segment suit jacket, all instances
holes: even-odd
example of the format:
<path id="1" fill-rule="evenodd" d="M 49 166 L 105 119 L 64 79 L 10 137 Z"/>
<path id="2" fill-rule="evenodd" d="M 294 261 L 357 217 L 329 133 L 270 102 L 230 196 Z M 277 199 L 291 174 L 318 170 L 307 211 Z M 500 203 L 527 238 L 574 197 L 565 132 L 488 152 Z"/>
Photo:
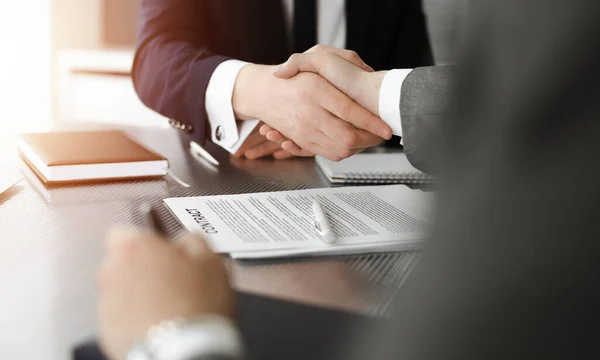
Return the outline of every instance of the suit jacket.
<path id="1" fill-rule="evenodd" d="M 433 66 L 414 69 L 406 78 L 403 83 L 401 92 L 400 107 L 402 126 L 404 151 L 412 165 L 421 170 L 428 173 L 436 173 L 441 165 L 435 163 L 439 154 L 451 141 L 445 137 L 442 128 L 448 123 L 452 109 L 451 105 L 456 88 L 457 66 Z"/>
<path id="2" fill-rule="evenodd" d="M 132 74 L 135 88 L 141 100 L 150 108 L 169 118 L 174 119 L 172 123 L 189 133 L 196 142 L 203 143 L 207 137 L 207 116 L 205 108 L 205 93 L 210 77 L 217 66 L 224 61 L 231 58 L 262 64 L 277 64 L 285 62 L 291 54 L 286 30 L 282 0 L 142 0 L 140 6 L 139 37 Z M 347 47 L 358 52 L 374 69 L 411 68 L 433 64 L 421 0 L 347 0 Z"/>
<path id="3" fill-rule="evenodd" d="M 597 1 L 561 0 L 551 3 L 516 0 L 472 2 L 474 23 L 469 47 L 461 62 L 457 96 L 452 103 L 456 108 L 439 129 L 447 141 L 434 156 L 439 165 L 441 185 L 436 227 L 416 270 L 398 295 L 393 325 L 342 341 L 354 351 L 340 351 L 345 359 L 543 359 L 600 358 L 598 343 L 600 291 L 598 214 L 600 209 L 600 50 L 598 44 L 600 29 L 600 5 Z"/>

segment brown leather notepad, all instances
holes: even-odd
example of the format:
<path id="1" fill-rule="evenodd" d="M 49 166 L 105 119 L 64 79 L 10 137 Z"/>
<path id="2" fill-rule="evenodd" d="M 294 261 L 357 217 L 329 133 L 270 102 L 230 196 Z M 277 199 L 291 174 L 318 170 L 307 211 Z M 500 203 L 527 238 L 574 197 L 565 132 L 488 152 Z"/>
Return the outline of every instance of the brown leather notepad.
<path id="1" fill-rule="evenodd" d="M 120 131 L 94 131 L 92 132 L 58 132 L 21 134 L 19 141 L 19 150 L 27 162 L 46 183 L 53 183 L 124 179 L 150 177 L 158 177 L 166 175 L 169 167 L 168 160 L 159 154 L 141 145 Z"/>

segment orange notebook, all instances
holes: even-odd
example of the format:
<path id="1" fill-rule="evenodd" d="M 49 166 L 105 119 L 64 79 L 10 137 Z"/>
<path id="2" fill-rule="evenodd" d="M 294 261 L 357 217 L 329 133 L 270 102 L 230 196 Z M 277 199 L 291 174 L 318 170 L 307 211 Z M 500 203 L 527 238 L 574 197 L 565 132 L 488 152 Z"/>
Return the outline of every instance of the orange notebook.
<path id="1" fill-rule="evenodd" d="M 47 183 L 60 183 L 154 177 L 166 176 L 170 164 L 166 158 L 136 142 L 121 131 L 93 131 L 91 132 L 57 132 L 21 134 L 18 143 L 18 148 L 22 156 L 42 180 Z"/>

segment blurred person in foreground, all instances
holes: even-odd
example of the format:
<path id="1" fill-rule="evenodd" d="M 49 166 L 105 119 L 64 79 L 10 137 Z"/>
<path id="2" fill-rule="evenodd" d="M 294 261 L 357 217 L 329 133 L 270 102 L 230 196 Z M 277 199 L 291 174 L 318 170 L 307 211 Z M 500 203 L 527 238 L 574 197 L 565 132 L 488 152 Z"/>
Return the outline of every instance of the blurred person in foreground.
<path id="1" fill-rule="evenodd" d="M 452 114 L 441 127 L 443 151 L 438 152 L 440 196 L 433 239 L 428 242 L 415 272 L 398 295 L 393 319 L 379 328 L 361 330 L 361 336 L 342 334 L 344 347 L 332 349 L 332 359 L 549 359 L 600 358 L 597 342 L 600 319 L 597 309 L 600 299 L 600 249 L 598 243 L 597 215 L 600 211 L 600 71 L 597 65 L 600 61 L 600 6 L 596 1 L 564 0 L 551 3 L 509 0 L 502 2 L 483 1 L 472 2 L 475 17 L 469 45 L 458 70 L 458 94 L 452 102 Z M 158 359 L 239 359 L 242 355 L 242 341 L 235 329 L 234 300 L 221 263 L 199 238 L 189 238 L 184 246 L 171 246 L 150 235 L 115 233 L 109 237 L 109 255 L 101 276 L 100 321 L 103 347 L 113 359 L 124 359 L 138 341 L 144 341 L 149 327 L 177 318 L 189 319 L 189 323 L 168 328 L 173 343 L 184 336 L 196 337 L 186 357 L 162 357 Z"/>
<path id="2" fill-rule="evenodd" d="M 403 68 L 431 65 L 433 61 L 421 0 L 195 0 L 142 0 L 140 4 L 140 28 L 132 75 L 135 88 L 141 100 L 150 108 L 171 119 L 172 125 L 188 133 L 193 140 L 202 145 L 209 140 L 232 153 L 254 159 L 269 155 L 279 159 L 290 158 L 291 154 L 261 136 L 256 128 L 259 120 L 276 128 L 305 149 L 302 155 L 319 154 L 333 160 L 341 160 L 392 137 L 391 129 L 381 120 L 355 102 L 324 79 L 314 74 L 303 73 L 287 82 L 272 76 L 274 65 L 282 63 L 293 53 L 304 52 L 318 43 L 359 52 L 374 69 Z M 355 53 L 350 53 L 349 60 L 362 67 L 371 70 Z"/>

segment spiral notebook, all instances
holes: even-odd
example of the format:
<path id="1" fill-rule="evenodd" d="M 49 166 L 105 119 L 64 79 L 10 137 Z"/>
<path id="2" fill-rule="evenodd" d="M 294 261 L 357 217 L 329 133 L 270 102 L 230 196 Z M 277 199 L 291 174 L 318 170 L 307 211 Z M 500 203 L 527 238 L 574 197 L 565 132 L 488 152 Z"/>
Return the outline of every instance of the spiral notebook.
<path id="1" fill-rule="evenodd" d="M 412 166 L 403 152 L 394 152 L 392 153 L 370 153 L 360 154 L 336 163 L 321 157 L 316 158 L 317 163 L 330 182 L 334 184 L 428 184 L 434 181 L 432 177 L 418 170 Z"/>

